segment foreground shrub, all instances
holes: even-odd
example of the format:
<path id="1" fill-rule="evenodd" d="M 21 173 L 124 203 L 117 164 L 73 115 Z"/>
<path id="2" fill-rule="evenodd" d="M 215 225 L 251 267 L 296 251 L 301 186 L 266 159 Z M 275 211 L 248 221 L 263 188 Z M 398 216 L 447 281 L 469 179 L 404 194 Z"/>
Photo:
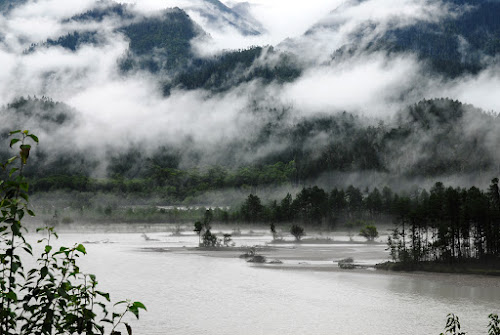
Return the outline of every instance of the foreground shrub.
<path id="1" fill-rule="evenodd" d="M 466 335 L 466 332 L 461 331 L 461 325 L 459 319 L 459 317 L 451 313 L 447 315 L 447 320 L 445 328 L 445 332 L 439 335 Z M 500 320 L 497 314 L 490 314 L 488 317 L 490 321 L 487 328 L 488 330 L 488 335 L 500 335 Z"/>
<path id="2" fill-rule="evenodd" d="M 38 138 L 27 131 L 17 131 L 9 133 L 16 136 L 10 141 L 10 147 L 19 144 L 19 154 L 9 159 L 6 163 L 1 165 L 4 177 L 0 182 L 0 335 L 63 334 L 104 334 L 106 323 L 110 329 L 111 335 L 118 335 L 117 327 L 123 324 L 128 334 L 132 334 L 132 328 L 122 321 L 125 314 L 132 313 L 138 318 L 140 309 L 146 309 L 141 302 L 121 301 L 112 306 L 121 310 L 117 313 L 107 311 L 110 300 L 110 294 L 97 290 L 97 281 L 94 275 L 82 273 L 77 264 L 77 258 L 86 254 L 85 247 L 81 244 L 70 247 L 62 247 L 56 250 L 50 244 L 57 235 L 52 227 L 47 227 L 36 230 L 45 232 L 45 237 L 37 242 L 43 244 L 43 251 L 36 261 L 36 265 L 30 269 L 25 267 L 26 257 L 34 257 L 32 247 L 26 240 L 24 235 L 28 231 L 22 224 L 22 220 L 26 214 L 32 216 L 36 215 L 29 209 L 28 184 L 23 175 L 23 170 L 28 160 L 31 148 L 27 141 L 38 143 Z M 13 166 L 19 161 L 19 167 Z"/>

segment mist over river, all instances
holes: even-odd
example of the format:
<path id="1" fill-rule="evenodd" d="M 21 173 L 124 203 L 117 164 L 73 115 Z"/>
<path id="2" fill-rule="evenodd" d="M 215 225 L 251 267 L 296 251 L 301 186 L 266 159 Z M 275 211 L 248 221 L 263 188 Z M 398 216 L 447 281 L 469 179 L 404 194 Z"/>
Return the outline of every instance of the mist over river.
<path id="1" fill-rule="evenodd" d="M 408 274 L 369 270 L 340 270 L 334 261 L 348 255 L 361 263 L 371 264 L 388 258 L 384 244 L 316 244 L 296 246 L 292 244 L 276 245 L 276 252 L 284 257 L 282 266 L 254 265 L 222 252 L 203 253 L 185 247 L 195 247 L 199 238 L 194 235 L 173 236 L 169 233 L 148 233 L 149 242 L 139 233 L 61 233 L 56 245 L 70 245 L 83 242 L 89 254 L 78 261 L 82 271 L 95 274 L 98 278 L 100 290 L 111 293 L 112 301 L 128 299 L 144 302 L 148 309 L 137 322 L 131 319 L 135 334 L 320 334 L 357 335 L 366 334 L 397 335 L 406 334 L 419 335 L 438 334 L 443 331 L 447 314 L 452 312 L 459 315 L 463 330 L 471 334 L 486 334 L 487 315 L 500 312 L 500 278 L 465 275 L 414 273 Z M 237 246 L 263 244 L 271 239 L 270 235 L 255 236 L 234 237 Z M 321 255 L 315 260 L 307 261 L 307 254 Z M 30 234 L 29 240 L 34 241 L 36 237 Z"/>

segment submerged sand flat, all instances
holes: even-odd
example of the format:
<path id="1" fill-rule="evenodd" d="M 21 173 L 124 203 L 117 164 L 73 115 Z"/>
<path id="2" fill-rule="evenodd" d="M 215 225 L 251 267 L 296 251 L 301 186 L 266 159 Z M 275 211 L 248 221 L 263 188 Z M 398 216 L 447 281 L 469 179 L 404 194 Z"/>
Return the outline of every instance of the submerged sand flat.
<path id="1" fill-rule="evenodd" d="M 339 269 L 337 264 L 340 260 L 353 257 L 355 266 L 366 268 L 372 267 L 376 264 L 388 260 L 389 253 L 385 250 L 387 245 L 381 241 L 375 242 L 366 242 L 359 239 L 351 241 L 346 234 L 339 234 L 328 236 L 309 237 L 303 241 L 297 242 L 292 239 L 281 240 L 275 243 L 270 234 L 261 234 L 257 236 L 251 236 L 245 233 L 232 239 L 236 246 L 207 248 L 192 246 L 173 246 L 167 250 L 171 252 L 181 254 L 195 254 L 209 257 L 226 258 L 238 258 L 253 249 L 256 255 L 264 256 L 267 261 L 263 264 L 253 263 L 248 265 L 268 268 L 285 269 L 335 271 Z M 158 248 L 156 244 L 150 248 L 154 250 Z M 249 259 L 243 257 L 240 261 L 244 262 Z"/>

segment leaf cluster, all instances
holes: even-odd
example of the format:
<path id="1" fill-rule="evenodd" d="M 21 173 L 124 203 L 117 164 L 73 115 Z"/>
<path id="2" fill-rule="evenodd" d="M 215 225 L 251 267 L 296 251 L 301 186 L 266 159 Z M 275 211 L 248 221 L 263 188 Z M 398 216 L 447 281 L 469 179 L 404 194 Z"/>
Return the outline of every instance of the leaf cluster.
<path id="1" fill-rule="evenodd" d="M 23 174 L 24 167 L 28 160 L 31 147 L 28 140 L 38 143 L 38 137 L 28 131 L 17 130 L 10 133 L 13 137 L 10 142 L 10 148 L 19 145 L 20 152 L 1 165 L 2 169 L 8 171 L 8 177 L 0 182 L 0 335 L 27 334 L 105 334 L 104 324 L 108 323 L 112 329 L 110 334 L 117 334 L 116 327 L 122 323 L 124 314 L 131 313 L 138 317 L 140 309 L 147 309 L 141 302 L 122 301 L 114 305 L 124 305 L 120 313 L 109 312 L 107 304 L 111 301 L 109 294 L 98 290 L 96 276 L 81 272 L 76 260 L 87 253 L 82 244 L 54 249 L 51 243 L 52 239 L 57 238 L 57 234 L 52 227 L 41 228 L 36 232 L 45 232 L 46 236 L 38 241 L 43 247 L 43 253 L 37 258 L 35 267 L 27 268 L 23 262 L 28 257 L 34 257 L 33 248 L 26 240 L 24 235 L 28 230 L 22 226 L 22 218 L 27 214 L 31 216 L 35 215 L 29 207 L 28 184 Z M 128 334 L 133 334 L 130 326 L 125 324 Z M 17 160 L 19 167 L 12 167 Z"/>

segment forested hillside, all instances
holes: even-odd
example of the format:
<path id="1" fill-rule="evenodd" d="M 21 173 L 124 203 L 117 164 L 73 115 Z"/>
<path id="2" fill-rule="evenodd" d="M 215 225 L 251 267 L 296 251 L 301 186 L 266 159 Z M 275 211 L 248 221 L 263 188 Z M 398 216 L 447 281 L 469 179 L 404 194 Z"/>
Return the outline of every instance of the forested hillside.
<path id="1" fill-rule="evenodd" d="M 189 66 L 174 78 L 173 81 L 164 86 L 164 90 L 167 94 L 173 87 L 190 90 L 201 88 L 214 91 L 225 91 L 235 87 L 242 83 L 249 82 L 256 79 L 262 80 L 265 85 L 275 81 L 279 83 L 290 82 L 298 78 L 301 73 L 301 69 L 297 63 L 294 55 L 276 52 L 272 47 L 253 47 L 248 49 L 229 52 L 210 58 L 203 58 L 194 59 Z M 272 63 L 267 62 L 265 58 L 271 58 L 276 57 L 277 59 Z"/>
<path id="2" fill-rule="evenodd" d="M 177 8 L 176 9 L 165 11 L 157 17 L 148 18 L 140 22 L 126 26 L 121 29 L 129 39 L 129 47 L 130 53 L 123 61 L 121 66 L 124 71 L 130 70 L 135 68 L 146 69 L 152 72 L 157 72 L 163 70 L 169 70 L 181 68 L 187 65 L 192 56 L 190 48 L 190 41 L 197 36 L 203 34 L 202 30 L 194 23 L 184 11 Z"/>
<path id="3" fill-rule="evenodd" d="M 453 77 L 468 73 L 476 73 L 485 68 L 500 51 L 500 22 L 496 14 L 500 11 L 500 2 L 493 0 L 486 1 L 468 0 L 448 0 L 443 3 L 453 8 L 453 15 L 437 22 L 418 21 L 414 24 L 387 30 L 383 35 L 365 44 L 352 43 L 348 47 L 337 50 L 336 56 L 345 54 L 347 49 L 352 53 L 360 47 L 366 52 L 383 51 L 391 53 L 415 53 L 421 60 L 429 62 L 433 70 L 438 73 Z M 380 28 L 375 25 L 371 26 L 367 23 L 362 30 L 355 33 L 352 37 L 354 41 L 363 39 L 367 34 L 367 30 L 372 32 Z"/>
<path id="4" fill-rule="evenodd" d="M 135 147 L 123 152 L 110 151 L 104 160 L 68 143 L 49 149 L 42 148 L 36 151 L 33 158 L 37 166 L 26 171 L 31 178 L 34 189 L 42 191 L 65 189 L 144 192 L 154 189 L 167 190 L 178 199 L 205 191 L 228 188 L 255 187 L 264 185 L 301 184 L 319 177 L 326 173 L 380 172 L 407 177 L 438 178 L 442 176 L 476 173 L 496 173 L 500 159 L 495 145 L 498 141 L 500 122 L 498 117 L 457 101 L 439 99 L 435 100 L 425 100 L 401 110 L 391 122 L 369 119 L 353 115 L 346 112 L 298 120 L 292 123 L 282 122 L 286 114 L 277 114 L 274 121 L 263 125 L 253 138 L 242 138 L 240 142 L 222 143 L 212 150 L 221 152 L 220 163 L 215 165 L 204 165 L 204 153 L 193 147 L 179 147 L 173 144 L 159 142 L 154 151 L 149 153 L 138 143 Z M 24 125 L 29 125 L 38 133 L 56 132 L 57 127 L 70 128 L 79 122 L 74 116 L 75 111 L 62 103 L 58 103 L 46 98 L 22 98 L 2 108 L 1 115 L 8 114 L 15 122 L 4 126 L 3 132 Z M 274 150 L 263 150 L 269 153 L 252 161 L 244 161 L 238 158 L 274 146 Z M 95 172 L 99 166 L 106 171 L 104 180 L 94 180 Z M 8 153 L 4 151 L 1 156 L 7 157 Z"/>

